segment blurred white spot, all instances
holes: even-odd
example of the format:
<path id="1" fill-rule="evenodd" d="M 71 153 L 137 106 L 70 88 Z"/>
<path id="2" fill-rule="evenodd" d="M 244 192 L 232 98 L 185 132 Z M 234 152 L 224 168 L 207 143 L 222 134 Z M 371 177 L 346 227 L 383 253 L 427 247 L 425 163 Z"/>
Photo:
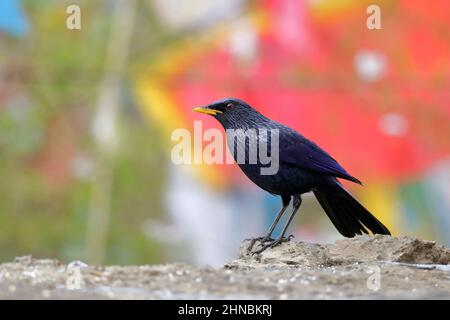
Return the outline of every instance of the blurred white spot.
<path id="1" fill-rule="evenodd" d="M 354 60 L 354 64 L 357 74 L 362 81 L 368 82 L 372 82 L 380 80 L 385 74 L 387 69 L 387 61 L 386 57 L 382 53 L 369 51 L 359 51 L 355 56 Z"/>
<path id="2" fill-rule="evenodd" d="M 51 292 L 48 290 L 43 290 L 42 292 L 42 296 L 45 298 L 49 298 L 51 296 Z"/>
<path id="3" fill-rule="evenodd" d="M 241 60 L 248 61 L 248 62 L 254 60 L 256 54 L 257 46 L 257 36 L 255 28 L 253 24 L 246 20 L 244 20 L 237 23 L 233 26 L 233 31 L 231 32 L 229 41 L 230 51 L 235 57 Z"/>
<path id="4" fill-rule="evenodd" d="M 391 136 L 395 136 L 397 137 L 405 135 L 408 129 L 408 121 L 403 115 L 395 113 L 388 113 L 381 116 L 379 120 L 379 128 L 381 132 L 387 135 Z"/>
<path id="5" fill-rule="evenodd" d="M 25 271 L 22 273 L 26 276 L 28 276 L 34 279 L 34 277 L 35 279 L 38 273 L 38 270 L 35 268 L 34 268 L 30 271 Z"/>
<path id="6" fill-rule="evenodd" d="M 100 101 L 98 109 L 94 115 L 92 125 L 92 132 L 95 139 L 99 145 L 107 149 L 107 150 L 111 150 L 115 147 L 117 139 L 116 124 L 117 113 L 115 108 L 110 107 L 115 104 L 115 94 L 110 94 L 106 93 L 101 93 Z"/>
<path id="7" fill-rule="evenodd" d="M 173 30 L 181 31 L 185 31 L 191 28 L 196 28 L 204 30 L 205 26 L 216 24 L 222 22 L 227 19 L 233 18 L 239 15 L 243 10 L 245 3 L 243 0 L 192 0 L 188 1 L 178 0 L 153 0 L 148 2 L 153 6 L 156 13 L 164 23 L 165 25 Z"/>
<path id="8" fill-rule="evenodd" d="M 201 283 L 202 282 L 202 278 L 198 277 L 194 280 L 196 283 Z"/>
<path id="9" fill-rule="evenodd" d="M 279 297 L 280 300 L 287 300 L 289 298 L 288 294 L 283 293 L 283 295 L 282 293 Z"/>
<path id="10" fill-rule="evenodd" d="M 80 180 L 83 181 L 89 180 L 92 174 L 93 168 L 93 164 L 90 158 L 85 155 L 77 155 L 72 162 L 72 172 L 75 177 Z"/>

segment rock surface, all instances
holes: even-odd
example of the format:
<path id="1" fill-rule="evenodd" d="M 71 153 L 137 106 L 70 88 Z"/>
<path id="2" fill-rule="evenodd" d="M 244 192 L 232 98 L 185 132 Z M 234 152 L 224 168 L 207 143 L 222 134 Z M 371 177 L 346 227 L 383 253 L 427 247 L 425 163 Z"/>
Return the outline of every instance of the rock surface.
<path id="1" fill-rule="evenodd" d="M 332 244 L 314 244 L 292 241 L 254 256 L 246 253 L 247 242 L 243 243 L 237 259 L 217 270 L 209 267 L 199 268 L 183 264 L 131 266 L 89 266 L 76 262 L 67 265 L 54 260 L 38 260 L 28 256 L 16 258 L 14 262 L 0 264 L 0 299 L 81 299 L 217 299 L 388 299 L 394 298 L 407 299 L 450 299 L 450 249 L 428 241 L 405 237 L 399 238 L 378 235 L 344 239 Z"/>

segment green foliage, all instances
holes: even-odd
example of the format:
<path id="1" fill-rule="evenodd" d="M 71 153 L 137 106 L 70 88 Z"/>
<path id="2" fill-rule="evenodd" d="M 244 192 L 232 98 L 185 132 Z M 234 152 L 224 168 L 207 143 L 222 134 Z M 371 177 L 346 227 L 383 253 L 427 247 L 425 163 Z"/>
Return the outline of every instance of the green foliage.
<path id="1" fill-rule="evenodd" d="M 56 257 L 67 261 L 85 258 L 86 229 L 90 207 L 91 187 L 91 177 L 78 177 L 71 168 L 73 163 L 65 158 L 66 151 L 73 156 L 84 155 L 95 164 L 95 145 L 92 138 L 90 126 L 100 83 L 104 73 L 104 64 L 111 14 L 108 1 L 75 1 L 25 0 L 24 5 L 32 26 L 30 35 L 20 40 L 4 39 L 0 56 L 0 72 L 7 70 L 16 75 L 14 85 L 14 98 L 3 98 L 0 93 L 0 185 L 0 261 L 12 260 L 15 256 L 29 254 L 39 257 Z M 113 160 L 114 178 L 112 212 L 106 263 L 138 263 L 161 262 L 164 258 L 158 244 L 144 233 L 143 222 L 148 218 L 162 215 L 161 192 L 164 170 L 164 159 L 162 155 L 160 137 L 140 119 L 134 101 L 123 101 L 119 119 L 120 131 L 120 142 L 117 153 Z M 145 53 L 150 56 L 155 49 L 156 36 L 152 41 L 145 39 L 143 33 L 137 32 L 132 43 L 139 43 L 138 51 L 132 51 L 131 63 L 126 72 L 127 77 L 146 62 Z M 77 3 L 82 9 L 82 31 L 66 30 L 66 6 Z M 52 179 L 53 168 L 60 165 L 69 173 L 69 178 Z M 140 19 L 147 16 L 141 12 Z M 132 91 L 125 86 L 124 91 Z"/>

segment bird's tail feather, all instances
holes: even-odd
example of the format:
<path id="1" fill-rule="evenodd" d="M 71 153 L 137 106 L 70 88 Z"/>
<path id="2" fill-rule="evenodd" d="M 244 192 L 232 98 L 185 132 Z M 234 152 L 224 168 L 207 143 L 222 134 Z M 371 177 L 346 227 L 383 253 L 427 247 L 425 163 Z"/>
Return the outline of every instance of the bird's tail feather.
<path id="1" fill-rule="evenodd" d="M 314 193 L 320 204 L 334 225 L 341 234 L 346 237 L 353 237 L 356 235 L 364 233 L 368 233 L 367 229 L 376 234 L 383 234 L 390 235 L 390 231 L 352 196 L 349 192 L 342 187 L 337 180 L 335 184 L 315 189 Z"/>

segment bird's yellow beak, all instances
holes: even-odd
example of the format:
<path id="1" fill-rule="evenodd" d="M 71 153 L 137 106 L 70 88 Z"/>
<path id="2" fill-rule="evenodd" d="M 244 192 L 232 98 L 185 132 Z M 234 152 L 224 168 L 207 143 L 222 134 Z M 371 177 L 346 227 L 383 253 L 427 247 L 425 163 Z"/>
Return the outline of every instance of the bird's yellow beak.
<path id="1" fill-rule="evenodd" d="M 216 115 L 222 113 L 222 111 L 217 110 L 205 107 L 197 107 L 192 110 L 195 112 L 197 112 L 212 115 Z"/>

